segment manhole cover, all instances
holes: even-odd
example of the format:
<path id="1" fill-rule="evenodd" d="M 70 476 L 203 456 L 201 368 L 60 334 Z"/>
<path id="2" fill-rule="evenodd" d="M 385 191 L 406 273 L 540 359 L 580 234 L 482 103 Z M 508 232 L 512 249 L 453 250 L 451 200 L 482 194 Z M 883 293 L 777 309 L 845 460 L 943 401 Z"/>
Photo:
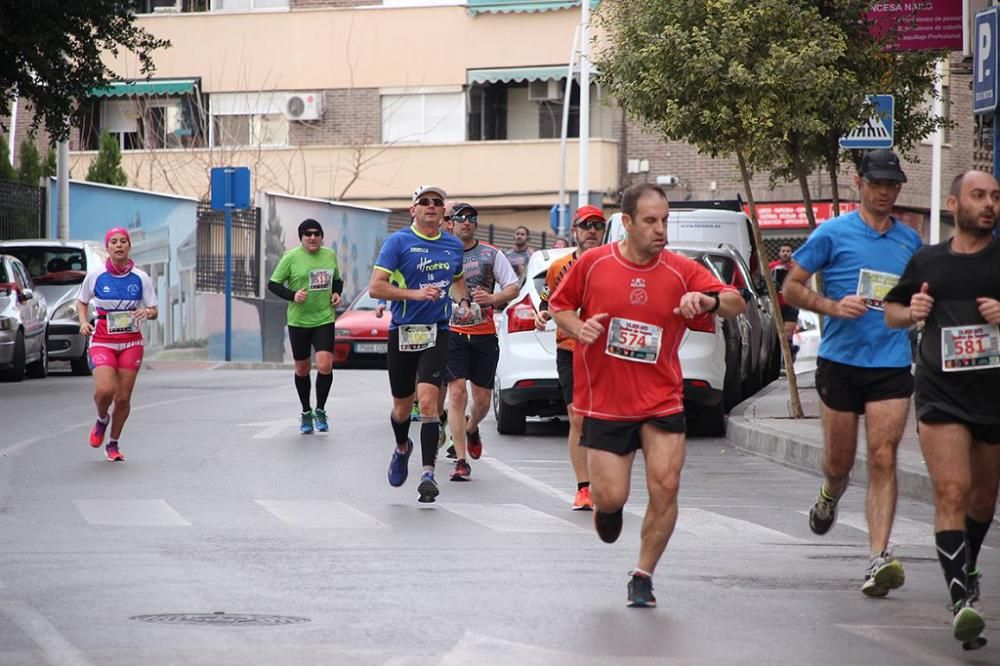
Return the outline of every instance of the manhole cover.
<path id="1" fill-rule="evenodd" d="M 130 619 L 142 622 L 164 624 L 183 624 L 229 626 L 280 626 L 310 622 L 308 618 L 292 616 L 256 614 L 230 614 L 222 612 L 213 613 L 189 613 L 157 614 L 133 616 Z"/>

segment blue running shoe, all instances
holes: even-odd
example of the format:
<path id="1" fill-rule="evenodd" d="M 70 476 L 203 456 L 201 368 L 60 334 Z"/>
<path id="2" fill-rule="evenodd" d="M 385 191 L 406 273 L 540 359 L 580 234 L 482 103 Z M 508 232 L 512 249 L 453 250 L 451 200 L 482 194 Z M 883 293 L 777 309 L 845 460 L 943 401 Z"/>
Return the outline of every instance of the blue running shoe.
<path id="1" fill-rule="evenodd" d="M 301 413 L 300 422 L 300 433 L 305 434 L 311 434 L 313 431 L 313 411 L 305 411 Z"/>
<path id="2" fill-rule="evenodd" d="M 418 486 L 418 502 L 423 503 L 430 503 L 434 502 L 439 493 L 439 489 L 434 478 L 433 472 L 428 472 L 424 471 L 421 476 L 421 480 Z"/>
<path id="3" fill-rule="evenodd" d="M 408 437 L 407 442 L 407 448 L 405 453 L 399 452 L 398 448 L 394 448 L 388 471 L 388 480 L 391 486 L 398 487 L 404 484 L 408 476 L 408 461 L 413 450 L 413 442 Z"/>
<path id="4" fill-rule="evenodd" d="M 317 432 L 326 432 L 329 430 L 327 413 L 322 409 L 318 408 L 313 411 L 314 424 Z"/>

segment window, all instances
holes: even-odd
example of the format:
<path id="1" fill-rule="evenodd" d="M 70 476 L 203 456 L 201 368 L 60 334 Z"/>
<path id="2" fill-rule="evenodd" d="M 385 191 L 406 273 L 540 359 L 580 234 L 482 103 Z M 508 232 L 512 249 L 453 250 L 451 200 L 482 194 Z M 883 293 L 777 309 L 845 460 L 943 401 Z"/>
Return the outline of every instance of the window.
<path id="1" fill-rule="evenodd" d="M 260 92 L 258 93 L 225 93 L 213 94 L 210 100 L 212 124 L 212 146 L 288 146 L 289 122 L 283 112 L 285 92 Z"/>
<path id="2" fill-rule="evenodd" d="M 427 92 L 403 94 L 382 94 L 381 99 L 382 121 L 382 143 L 404 142 L 431 143 L 462 142 L 465 138 L 465 98 L 463 92 Z"/>
<path id="3" fill-rule="evenodd" d="M 135 14 L 146 14 L 202 12 L 207 11 L 209 7 L 210 0 L 134 0 L 133 5 Z"/>
<path id="4" fill-rule="evenodd" d="M 212 0 L 212 9 L 221 11 L 230 10 L 241 10 L 245 11 L 250 10 L 284 8 L 288 8 L 290 4 L 290 0 Z"/>
<path id="5" fill-rule="evenodd" d="M 469 86 L 468 137 L 469 141 L 556 139 L 561 137 L 564 100 L 563 94 L 565 79 L 558 80 L 506 81 L 475 83 Z M 591 136 L 610 136 L 610 112 L 601 104 L 595 85 L 591 97 Z M 575 81 L 571 84 L 567 134 L 568 138 L 579 138 L 580 89 Z"/>
<path id="6" fill-rule="evenodd" d="M 117 140 L 121 150 L 151 150 L 205 146 L 204 123 L 197 90 L 181 95 L 139 95 L 93 99 L 81 108 L 81 148 L 85 150 L 98 150 L 101 133 L 105 131 Z"/>

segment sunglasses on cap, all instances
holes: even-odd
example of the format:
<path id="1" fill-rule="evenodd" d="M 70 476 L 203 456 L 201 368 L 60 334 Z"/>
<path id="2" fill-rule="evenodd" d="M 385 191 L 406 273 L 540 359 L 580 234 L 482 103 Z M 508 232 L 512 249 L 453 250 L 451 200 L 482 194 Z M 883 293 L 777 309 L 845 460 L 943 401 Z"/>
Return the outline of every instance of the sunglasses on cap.
<path id="1" fill-rule="evenodd" d="M 322 237 L 323 235 L 322 231 L 316 230 L 310 230 L 302 232 L 303 237 Z"/>
<path id="2" fill-rule="evenodd" d="M 586 231 L 593 229 L 598 231 L 602 231 L 606 229 L 606 222 L 598 219 L 588 219 L 576 223 L 574 226 Z"/>
<path id="3" fill-rule="evenodd" d="M 421 197 L 415 203 L 421 206 L 428 206 L 433 205 L 437 207 L 442 207 L 445 201 L 441 198 L 435 197 L 431 198 L 427 197 Z"/>
<path id="4" fill-rule="evenodd" d="M 458 223 L 463 223 L 467 222 L 473 224 L 478 224 L 478 214 L 470 214 L 463 213 L 459 214 L 450 216 L 449 220 Z"/>

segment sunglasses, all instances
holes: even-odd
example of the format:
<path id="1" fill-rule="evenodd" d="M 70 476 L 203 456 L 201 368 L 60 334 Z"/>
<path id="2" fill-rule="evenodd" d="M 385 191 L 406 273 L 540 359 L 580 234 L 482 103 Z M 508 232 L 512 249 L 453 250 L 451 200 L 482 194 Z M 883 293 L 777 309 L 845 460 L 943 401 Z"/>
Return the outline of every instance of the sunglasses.
<path id="1" fill-rule="evenodd" d="M 449 218 L 451 222 L 452 221 L 459 223 L 463 223 L 467 222 L 473 224 L 478 224 L 478 214 L 460 214 L 458 215 L 454 215 Z"/>
<path id="2" fill-rule="evenodd" d="M 421 206 L 428 206 L 433 205 L 437 207 L 442 207 L 445 201 L 441 198 L 434 197 L 436 198 L 421 197 L 415 203 Z"/>
<path id="3" fill-rule="evenodd" d="M 303 232 L 303 237 L 322 237 L 323 233 L 320 231 L 310 230 L 312 231 L 307 231 Z"/>
<path id="4" fill-rule="evenodd" d="M 606 222 L 599 220 L 585 220 L 577 223 L 575 226 L 583 230 L 588 231 L 592 229 L 599 231 L 602 231 L 606 229 Z"/>

